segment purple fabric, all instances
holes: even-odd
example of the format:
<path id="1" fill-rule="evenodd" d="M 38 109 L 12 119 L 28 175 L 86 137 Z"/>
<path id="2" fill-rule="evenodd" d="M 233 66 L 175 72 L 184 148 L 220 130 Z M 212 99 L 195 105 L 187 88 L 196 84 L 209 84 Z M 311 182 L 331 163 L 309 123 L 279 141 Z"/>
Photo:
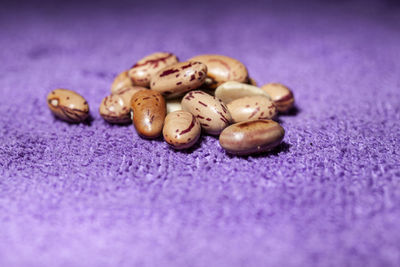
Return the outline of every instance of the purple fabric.
<path id="1" fill-rule="evenodd" d="M 399 6 L 389 1 L 336 1 L 290 5 L 286 2 L 222 2 L 218 4 L 198 2 L 188 6 L 183 2 L 170 4 L 102 3 L 60 5 L 48 3 L 39 6 L 39 2 L 0 8 L 0 266 L 272 266 L 399 266 L 400 262 L 400 30 Z M 201 53 L 219 53 L 237 58 L 246 64 L 252 77 L 261 84 L 274 81 L 289 85 L 295 91 L 298 113 L 280 117 L 286 132 L 283 145 L 274 152 L 263 156 L 233 157 L 225 154 L 215 137 L 204 136 L 198 146 L 188 152 L 174 152 L 163 141 L 144 141 L 138 137 L 132 126 L 112 126 L 103 121 L 98 113 L 99 102 L 108 94 L 113 77 L 145 55 L 159 50 L 175 52 L 182 60 Z M 88 100 L 93 118 L 90 124 L 72 125 L 53 119 L 44 99 L 50 90 L 57 87 L 70 88 L 79 92 Z"/>

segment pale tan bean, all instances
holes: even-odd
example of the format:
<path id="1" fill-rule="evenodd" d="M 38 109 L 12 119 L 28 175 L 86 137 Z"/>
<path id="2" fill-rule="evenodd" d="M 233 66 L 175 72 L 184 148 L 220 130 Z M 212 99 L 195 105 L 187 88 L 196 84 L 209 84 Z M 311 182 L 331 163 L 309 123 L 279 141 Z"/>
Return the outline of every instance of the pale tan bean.
<path id="1" fill-rule="evenodd" d="M 294 105 L 294 96 L 291 90 L 287 87 L 279 83 L 269 83 L 262 86 L 261 89 L 268 93 L 280 112 L 286 112 L 290 110 Z"/>
<path id="2" fill-rule="evenodd" d="M 141 137 L 148 138 L 156 138 L 161 134 L 166 113 L 166 106 L 165 101 L 162 95 L 156 91 L 150 90 L 141 90 L 133 95 L 131 102 L 131 107 L 133 114 L 133 123 L 138 133 Z"/>
<path id="3" fill-rule="evenodd" d="M 221 55 L 210 54 L 206 54 L 193 57 L 189 60 L 202 62 L 203 64 L 207 65 L 208 70 L 207 73 L 207 78 L 204 85 L 210 89 L 214 89 L 223 83 L 227 81 L 231 81 L 246 82 L 248 78 L 248 74 L 247 69 L 244 64 L 237 60 L 233 58 Z"/>
<path id="4" fill-rule="evenodd" d="M 200 90 L 195 90 L 197 91 L 192 91 L 186 94 L 183 99 L 181 105 L 182 105 L 182 109 L 191 113 L 198 119 L 203 129 L 208 133 L 213 135 L 217 135 L 226 127 L 231 123 L 232 119 L 230 114 L 225 104 L 220 100 Z"/>
<path id="5" fill-rule="evenodd" d="M 124 71 L 117 75 L 113 82 L 111 86 L 111 93 L 113 93 L 121 89 L 128 87 L 134 86 L 134 85 L 131 79 L 128 74 L 128 71 Z"/>
<path id="6" fill-rule="evenodd" d="M 187 61 L 189 62 L 183 62 L 172 65 L 161 70 L 154 75 L 151 80 L 151 89 L 159 92 L 167 98 L 174 98 L 182 95 L 190 90 L 196 89 L 202 85 L 206 77 L 207 69 L 206 65 L 199 62 Z"/>
<path id="7" fill-rule="evenodd" d="M 55 89 L 48 94 L 47 99 L 48 106 L 54 115 L 59 118 L 65 121 L 73 123 L 77 123 L 86 120 L 89 115 L 89 107 L 87 102 L 82 96 L 75 92 L 70 90 L 64 89 Z"/>
<path id="8" fill-rule="evenodd" d="M 285 132 L 283 128 L 276 122 L 272 120 L 257 120 L 253 121 L 247 121 L 234 124 L 224 129 L 219 138 L 220 145 L 229 153 L 239 155 L 247 155 L 255 153 L 259 153 L 269 151 L 279 145 L 283 139 Z"/>
<path id="9" fill-rule="evenodd" d="M 123 88 L 108 96 L 103 99 L 99 108 L 100 115 L 104 118 L 103 119 L 111 123 L 122 124 L 127 123 L 131 121 L 130 113 L 131 101 L 132 96 L 137 92 L 141 90 L 148 90 L 144 87 L 134 86 L 131 87 Z"/>
<path id="10" fill-rule="evenodd" d="M 276 107 L 271 99 L 267 97 L 259 95 L 260 96 L 253 96 L 240 98 L 230 102 L 227 106 L 232 118 L 235 123 L 249 120 L 268 119 L 272 119 L 277 115 L 277 111 Z"/>
<path id="11" fill-rule="evenodd" d="M 165 119 L 163 131 L 163 135 L 166 142 L 176 149 L 185 149 L 189 148 L 195 144 L 199 138 L 201 133 L 201 128 L 200 124 L 196 118 L 190 113 L 182 110 L 178 110 L 168 114 Z"/>
<path id="12" fill-rule="evenodd" d="M 254 96 L 261 95 L 266 97 L 270 96 L 260 88 L 258 87 L 243 83 L 241 83 L 233 81 L 229 81 L 222 84 L 215 90 L 215 96 L 220 99 L 226 104 L 227 104 L 233 101 L 233 100 L 248 96 Z"/>
<path id="13" fill-rule="evenodd" d="M 174 54 L 170 53 L 162 52 L 158 52 L 147 56 L 138 61 L 129 71 L 129 75 L 132 80 L 134 84 L 145 87 L 150 87 L 150 83 L 151 77 L 155 74 L 160 70 L 166 67 L 174 64 L 178 62 L 178 58 Z"/>
<path id="14" fill-rule="evenodd" d="M 182 98 L 177 98 L 173 99 L 170 99 L 166 100 L 167 114 L 178 110 L 182 110 L 181 104 Z"/>

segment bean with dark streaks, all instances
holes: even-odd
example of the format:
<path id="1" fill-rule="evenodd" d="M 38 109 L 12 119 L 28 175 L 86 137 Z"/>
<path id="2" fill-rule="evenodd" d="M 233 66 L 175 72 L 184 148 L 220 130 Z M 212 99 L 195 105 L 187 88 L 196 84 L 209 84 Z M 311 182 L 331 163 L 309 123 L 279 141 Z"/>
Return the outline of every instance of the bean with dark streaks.
<path id="1" fill-rule="evenodd" d="M 193 114 L 182 110 L 178 110 L 180 111 L 175 111 L 168 114 L 165 119 L 163 131 L 163 135 L 166 142 L 176 149 L 185 149 L 189 148 L 195 144 L 199 138 L 201 133 L 201 128 L 200 124 Z"/>
<path id="2" fill-rule="evenodd" d="M 128 71 L 124 71 L 122 72 L 116 76 L 111 86 L 111 93 L 114 93 L 121 89 L 132 86 L 134 86 L 134 84 L 128 74 Z"/>
<path id="3" fill-rule="evenodd" d="M 78 123 L 86 120 L 89 115 L 89 107 L 87 102 L 82 96 L 75 92 L 67 89 L 55 89 L 48 94 L 47 99 L 48 106 L 54 115 L 59 118 L 65 121 L 73 123 Z"/>
<path id="4" fill-rule="evenodd" d="M 261 89 L 268 93 L 271 98 L 274 102 L 277 107 L 278 111 L 283 113 L 289 111 L 294 105 L 295 99 L 294 101 L 294 96 L 292 92 L 289 88 L 282 84 L 278 83 L 270 83 L 262 86 Z"/>
<path id="5" fill-rule="evenodd" d="M 206 65 L 199 62 L 193 62 L 190 61 L 178 63 L 163 69 L 153 76 L 151 80 L 151 89 L 159 92 L 169 99 L 181 96 L 188 91 L 196 89 L 202 85 L 206 77 L 207 69 Z"/>
<path id="6" fill-rule="evenodd" d="M 150 138 L 148 139 L 157 138 L 161 134 L 166 113 L 166 105 L 164 97 L 159 93 L 155 91 L 151 90 L 142 90 L 133 95 L 131 102 L 131 107 L 133 114 L 133 123 L 139 135 L 144 138 Z"/>
<path id="7" fill-rule="evenodd" d="M 217 135 L 226 127 L 231 123 L 232 119 L 230 114 L 225 104 L 221 100 L 206 93 L 202 91 L 197 90 L 189 92 L 185 95 L 181 103 L 182 109 L 191 113 L 198 119 L 203 129 L 208 133 L 213 135 Z"/>
<path id="8" fill-rule="evenodd" d="M 99 112 L 103 119 L 110 123 L 121 124 L 127 123 L 131 121 L 130 112 L 130 102 L 133 95 L 137 92 L 141 90 L 147 90 L 147 88 L 136 86 L 131 87 L 123 88 L 108 96 L 103 99 L 99 108 Z"/>
<path id="9" fill-rule="evenodd" d="M 219 144 L 229 153 L 239 155 L 248 155 L 250 154 L 266 152 L 271 150 L 280 144 L 283 139 L 285 132 L 283 128 L 276 122 L 272 120 L 256 120 L 252 121 L 246 121 L 234 124 L 224 129 L 219 138 Z"/>
<path id="10" fill-rule="evenodd" d="M 160 70 L 164 68 L 177 63 L 179 59 L 175 55 L 171 53 L 161 52 L 157 52 L 143 58 L 136 63 L 129 71 L 129 75 L 133 83 L 139 86 L 150 87 L 150 81 L 152 77 Z"/>
<path id="11" fill-rule="evenodd" d="M 272 119 L 277 115 L 277 111 L 276 107 L 271 99 L 267 97 L 260 95 L 250 96 L 237 99 L 227 104 L 228 109 L 235 123 L 243 121 L 251 120 L 264 119 Z"/>
<path id="12" fill-rule="evenodd" d="M 207 77 L 205 81 L 204 87 L 212 90 L 217 88 L 218 86 L 227 81 L 231 81 L 244 82 L 248 81 L 248 73 L 247 69 L 244 64 L 237 60 L 233 58 L 227 56 L 211 54 L 204 54 L 192 58 L 189 60 L 195 61 L 199 61 L 207 66 Z"/>

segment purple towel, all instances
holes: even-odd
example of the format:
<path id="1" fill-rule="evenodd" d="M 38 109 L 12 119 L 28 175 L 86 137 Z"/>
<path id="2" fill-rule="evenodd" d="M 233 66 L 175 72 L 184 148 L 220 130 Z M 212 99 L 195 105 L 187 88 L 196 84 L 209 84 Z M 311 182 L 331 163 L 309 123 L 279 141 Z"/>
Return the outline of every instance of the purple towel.
<path id="1" fill-rule="evenodd" d="M 400 8 L 393 1 L 334 1 L 299 3 L 272 1 L 176 2 L 143 3 L 127 2 L 56 4 L 39 2 L 5 6 L 0 12 L 0 266 L 86 266 L 175 266 L 184 267 L 227 266 L 231 267 L 292 266 L 400 266 Z M 279 119 L 286 132 L 283 144 L 270 154 L 236 158 L 225 153 L 215 137 L 205 136 L 191 151 L 175 152 L 163 140 L 146 141 L 137 136 L 132 126 L 113 126 L 103 121 L 98 112 L 100 101 L 108 94 L 114 76 L 133 65 L 139 58 L 157 51 L 172 51 L 182 60 L 204 53 L 216 53 L 234 57 L 245 63 L 251 76 L 261 85 L 268 82 L 281 82 L 293 88 L 298 109 Z M 73 89 L 83 95 L 89 103 L 93 120 L 85 124 L 73 125 L 57 120 L 51 115 L 45 100 L 48 92 L 57 87 Z"/>

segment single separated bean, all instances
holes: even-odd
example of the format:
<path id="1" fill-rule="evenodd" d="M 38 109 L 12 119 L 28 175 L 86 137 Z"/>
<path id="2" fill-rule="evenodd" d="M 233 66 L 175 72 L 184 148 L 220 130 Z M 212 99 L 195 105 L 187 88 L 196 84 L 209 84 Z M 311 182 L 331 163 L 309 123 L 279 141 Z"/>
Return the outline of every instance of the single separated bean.
<path id="1" fill-rule="evenodd" d="M 89 107 L 87 102 L 82 96 L 75 92 L 70 90 L 64 89 L 55 89 L 48 94 L 47 99 L 48 106 L 54 115 L 59 118 L 65 121 L 73 123 L 78 123 L 86 120 L 89 115 Z"/>

